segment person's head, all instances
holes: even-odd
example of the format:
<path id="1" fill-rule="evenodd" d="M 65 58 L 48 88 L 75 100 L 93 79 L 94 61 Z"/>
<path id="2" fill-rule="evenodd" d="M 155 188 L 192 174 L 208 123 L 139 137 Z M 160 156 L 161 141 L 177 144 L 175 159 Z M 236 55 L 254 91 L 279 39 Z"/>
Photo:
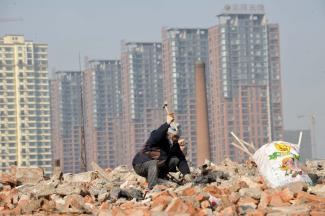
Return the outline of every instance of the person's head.
<path id="1" fill-rule="evenodd" d="M 178 140 L 181 134 L 180 127 L 181 126 L 177 123 L 172 122 L 169 127 L 167 133 L 167 138 L 173 142 L 173 143 L 178 142 Z"/>

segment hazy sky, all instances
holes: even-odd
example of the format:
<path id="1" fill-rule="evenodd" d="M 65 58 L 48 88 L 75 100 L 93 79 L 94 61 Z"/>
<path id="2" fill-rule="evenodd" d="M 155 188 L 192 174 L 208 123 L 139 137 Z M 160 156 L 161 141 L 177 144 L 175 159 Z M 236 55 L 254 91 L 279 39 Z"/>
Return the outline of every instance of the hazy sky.
<path id="1" fill-rule="evenodd" d="M 217 23 L 216 15 L 222 10 L 225 4 L 241 3 L 239 4 L 254 3 L 264 4 L 269 22 L 279 23 L 280 27 L 281 47 L 281 59 L 284 113 L 284 124 L 286 129 L 309 128 L 309 117 L 298 119 L 296 115 L 303 115 L 308 116 L 315 112 L 316 118 L 317 153 L 319 157 L 325 158 L 325 40 L 325 1 L 321 0 L 274 0 L 270 1 L 252 0 L 247 1 L 197 0 L 107 0 L 22 0 L 0 0 L 0 19 L 7 18 L 23 18 L 22 22 L 0 22 L 0 36 L 7 34 L 23 34 L 27 39 L 43 43 L 49 43 L 49 60 L 50 70 L 53 68 L 65 70 L 78 69 L 78 54 L 92 58 L 120 58 L 120 43 L 122 39 L 133 41 L 161 41 L 161 27 L 165 26 L 176 27 L 209 27 Z"/>

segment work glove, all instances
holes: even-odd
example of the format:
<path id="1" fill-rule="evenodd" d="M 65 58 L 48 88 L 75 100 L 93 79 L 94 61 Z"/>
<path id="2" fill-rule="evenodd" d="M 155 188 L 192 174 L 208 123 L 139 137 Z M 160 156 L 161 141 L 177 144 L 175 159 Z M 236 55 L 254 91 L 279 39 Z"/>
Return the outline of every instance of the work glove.
<path id="1" fill-rule="evenodd" d="M 186 174 L 183 178 L 185 181 L 186 182 L 188 183 L 193 181 L 193 179 L 191 175 L 192 174 Z"/>
<path id="2" fill-rule="evenodd" d="M 171 124 L 174 120 L 174 113 L 169 113 L 166 118 L 166 120 L 167 124 Z"/>

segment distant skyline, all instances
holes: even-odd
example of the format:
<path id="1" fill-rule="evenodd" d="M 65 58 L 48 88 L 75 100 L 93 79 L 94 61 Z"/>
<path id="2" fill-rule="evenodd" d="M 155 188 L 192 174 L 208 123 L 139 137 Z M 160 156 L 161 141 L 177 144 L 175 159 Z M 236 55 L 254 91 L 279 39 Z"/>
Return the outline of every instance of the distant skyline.
<path id="1" fill-rule="evenodd" d="M 1 0 L 0 7 L 0 36 L 7 34 L 23 34 L 26 39 L 39 43 L 47 43 L 49 47 L 49 72 L 53 69 L 60 70 L 79 70 L 78 55 L 79 51 L 82 56 L 87 56 L 93 59 L 120 59 L 121 40 L 134 41 L 161 41 L 161 28 L 165 26 L 174 27 L 210 27 L 218 23 L 216 16 L 223 9 L 225 4 L 263 4 L 270 23 L 278 23 L 280 27 L 282 81 L 284 112 L 284 125 L 286 129 L 309 128 L 309 121 L 306 117 L 298 119 L 298 115 L 306 115 L 316 114 L 316 125 L 317 147 L 318 156 L 325 158 L 325 100 L 321 97 L 325 90 L 325 63 L 324 59 L 325 41 L 325 1 L 320 0 L 306 1 L 308 0 L 268 1 L 255 0 L 247 1 L 219 1 L 207 0 L 203 1 L 185 0 L 174 1 L 170 0 L 158 1 L 143 0 L 135 1 L 128 0 L 114 1 L 95 0 L 91 1 L 79 1 L 75 0 L 67 1 L 60 0 L 54 1 L 31 0 L 27 1 Z M 22 18 L 24 21 L 12 22 L 2 22 L 7 18 Z"/>

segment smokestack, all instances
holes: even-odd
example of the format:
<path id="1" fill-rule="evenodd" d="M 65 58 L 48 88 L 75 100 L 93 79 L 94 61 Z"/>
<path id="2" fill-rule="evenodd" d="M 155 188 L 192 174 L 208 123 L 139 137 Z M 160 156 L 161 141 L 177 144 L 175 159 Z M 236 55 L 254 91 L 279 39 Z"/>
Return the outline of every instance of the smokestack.
<path id="1" fill-rule="evenodd" d="M 209 141 L 209 136 L 208 117 L 207 100 L 206 91 L 205 68 L 205 64 L 202 60 L 198 59 L 195 64 L 195 74 L 196 96 L 196 120 L 197 128 L 196 126 L 197 138 L 197 165 L 203 165 L 205 160 L 206 159 L 210 160 Z"/>

